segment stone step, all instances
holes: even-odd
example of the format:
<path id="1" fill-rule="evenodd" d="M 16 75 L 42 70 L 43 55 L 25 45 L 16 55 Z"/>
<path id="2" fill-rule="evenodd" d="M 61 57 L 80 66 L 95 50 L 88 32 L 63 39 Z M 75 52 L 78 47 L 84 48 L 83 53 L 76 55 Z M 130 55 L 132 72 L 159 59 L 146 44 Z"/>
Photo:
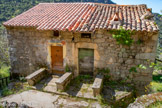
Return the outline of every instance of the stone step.
<path id="1" fill-rule="evenodd" d="M 51 92 L 56 92 L 57 90 L 56 86 L 46 86 L 44 89 L 44 91 Z"/>

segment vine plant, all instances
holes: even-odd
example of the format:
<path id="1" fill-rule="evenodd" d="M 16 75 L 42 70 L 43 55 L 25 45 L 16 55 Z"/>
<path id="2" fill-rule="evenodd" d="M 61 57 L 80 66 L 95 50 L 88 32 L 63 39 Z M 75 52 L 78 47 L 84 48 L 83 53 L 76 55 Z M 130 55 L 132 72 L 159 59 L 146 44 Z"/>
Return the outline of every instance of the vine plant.
<path id="1" fill-rule="evenodd" d="M 131 36 L 133 35 L 133 32 L 131 30 L 127 30 L 123 29 L 122 25 L 119 30 L 111 30 L 110 33 L 112 34 L 113 38 L 115 38 L 118 44 L 120 44 L 130 46 L 133 42 L 133 40 Z"/>

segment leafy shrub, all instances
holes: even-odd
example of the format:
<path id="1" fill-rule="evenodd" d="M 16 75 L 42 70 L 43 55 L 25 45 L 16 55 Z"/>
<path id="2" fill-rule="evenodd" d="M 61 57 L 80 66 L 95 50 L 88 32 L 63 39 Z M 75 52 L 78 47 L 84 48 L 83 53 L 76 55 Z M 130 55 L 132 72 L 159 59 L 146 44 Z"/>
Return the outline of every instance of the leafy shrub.
<path id="1" fill-rule="evenodd" d="M 130 30 L 126 30 L 122 28 L 124 27 L 120 27 L 120 29 L 118 30 L 113 30 L 110 32 L 114 35 L 112 35 L 114 39 L 115 38 L 118 44 L 119 44 L 130 46 L 133 42 L 133 38 L 132 40 L 131 35 L 134 33 Z"/>
<path id="2" fill-rule="evenodd" d="M 155 102 L 155 103 L 148 106 L 147 108 L 161 108 L 162 104 L 162 101 L 157 101 L 159 102 Z"/>
<path id="3" fill-rule="evenodd" d="M 15 93 L 13 92 L 15 91 L 8 89 L 7 87 L 3 89 L 2 92 L 2 96 L 7 96 Z"/>
<path id="4" fill-rule="evenodd" d="M 3 64 L 1 64 L 0 69 L 0 78 L 7 77 L 10 75 L 9 71 L 10 67 Z"/>
<path id="5" fill-rule="evenodd" d="M 151 88 L 152 92 L 162 92 L 162 83 L 153 81 L 151 83 Z"/>

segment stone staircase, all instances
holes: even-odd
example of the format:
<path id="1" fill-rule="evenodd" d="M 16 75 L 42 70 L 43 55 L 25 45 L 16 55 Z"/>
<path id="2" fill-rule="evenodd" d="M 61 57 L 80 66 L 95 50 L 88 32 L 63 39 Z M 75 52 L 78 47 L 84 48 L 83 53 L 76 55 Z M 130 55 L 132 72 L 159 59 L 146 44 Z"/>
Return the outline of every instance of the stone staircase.
<path id="1" fill-rule="evenodd" d="M 47 81 L 47 86 L 42 90 L 49 92 L 56 92 L 57 90 L 56 83 L 55 82 L 61 77 L 57 75 L 52 75 L 52 77 L 50 81 L 48 83 Z"/>

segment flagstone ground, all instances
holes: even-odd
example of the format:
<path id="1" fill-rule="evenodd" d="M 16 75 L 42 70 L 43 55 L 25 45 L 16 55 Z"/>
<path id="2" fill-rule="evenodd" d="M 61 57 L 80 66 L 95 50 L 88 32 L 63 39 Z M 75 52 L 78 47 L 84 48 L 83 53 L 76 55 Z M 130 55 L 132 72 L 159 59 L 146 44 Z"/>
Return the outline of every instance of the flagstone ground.
<path id="1" fill-rule="evenodd" d="M 73 108 L 71 107 L 78 108 L 88 108 L 86 107 L 93 108 L 101 108 L 101 105 L 96 101 L 91 101 L 91 102 L 87 100 L 79 99 L 78 98 L 64 97 L 59 95 L 47 93 L 35 90 L 28 90 L 30 91 L 25 91 L 21 93 L 8 96 L 2 99 L 1 100 L 0 102 L 5 101 L 10 102 L 8 103 L 15 102 L 19 104 L 23 104 L 22 103 L 31 107 L 38 108 L 61 108 L 59 107 L 64 108 Z"/>

